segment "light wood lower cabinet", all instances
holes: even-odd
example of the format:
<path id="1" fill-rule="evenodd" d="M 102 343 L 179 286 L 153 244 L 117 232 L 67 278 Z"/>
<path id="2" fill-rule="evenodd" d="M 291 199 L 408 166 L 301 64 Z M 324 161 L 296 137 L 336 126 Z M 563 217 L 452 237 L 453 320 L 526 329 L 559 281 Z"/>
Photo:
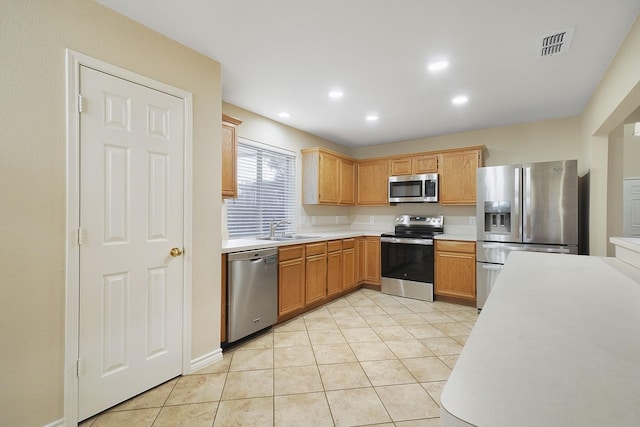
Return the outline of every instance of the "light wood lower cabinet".
<path id="1" fill-rule="evenodd" d="M 356 241 L 355 237 L 350 239 L 344 239 L 342 242 L 342 282 L 343 290 L 349 290 L 357 286 L 358 282 L 356 276 L 357 272 L 356 267 L 357 264 L 356 259 Z"/>
<path id="2" fill-rule="evenodd" d="M 335 240 L 327 242 L 327 283 L 326 287 L 327 291 L 327 297 L 342 293 L 343 288 L 343 263 L 342 240 Z"/>
<path id="3" fill-rule="evenodd" d="M 364 279 L 365 283 L 375 285 L 380 285 L 381 281 L 380 262 L 380 237 L 368 236 L 365 239 L 365 275 Z"/>
<path id="4" fill-rule="evenodd" d="M 325 242 L 306 244 L 305 283 L 305 303 L 308 305 L 325 299 L 326 295 L 327 271 L 327 243 Z"/>
<path id="5" fill-rule="evenodd" d="M 435 287 L 434 294 L 442 296 L 451 297 L 475 301 L 476 297 L 476 269 L 475 242 L 460 241 L 436 240 L 435 251 Z"/>
<path id="6" fill-rule="evenodd" d="M 364 283 L 375 286 L 380 284 L 380 238 L 371 236 L 319 242 L 300 245 L 290 245 L 279 247 L 278 309 L 278 321 L 283 321 L 321 304 L 328 299 L 332 299 L 353 289 Z"/>
<path id="7" fill-rule="evenodd" d="M 355 261 L 355 274 L 356 284 L 361 284 L 380 285 L 380 238 L 375 236 L 369 236 L 365 237 L 359 237 L 355 238 L 355 249 L 354 253 Z"/>
<path id="8" fill-rule="evenodd" d="M 305 245 L 294 245 L 292 246 L 284 246 L 279 248 L 278 305 L 278 316 L 281 317 L 302 310 L 305 306 Z"/>
<path id="9" fill-rule="evenodd" d="M 227 295 L 227 254 L 222 254 L 221 261 L 221 317 L 220 338 L 220 342 L 226 342 L 226 325 Z"/>

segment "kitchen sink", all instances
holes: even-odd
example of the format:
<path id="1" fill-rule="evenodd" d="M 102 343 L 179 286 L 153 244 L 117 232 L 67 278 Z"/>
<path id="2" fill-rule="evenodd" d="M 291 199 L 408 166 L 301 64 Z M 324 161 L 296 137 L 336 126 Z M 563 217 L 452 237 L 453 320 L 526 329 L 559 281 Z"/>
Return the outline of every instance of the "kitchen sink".
<path id="1" fill-rule="evenodd" d="M 287 241 L 305 239 L 315 238 L 319 236 L 310 235 L 294 234 L 288 234 L 286 235 L 279 235 L 271 237 L 269 236 L 259 236 L 256 238 L 260 240 L 283 241 Z"/>

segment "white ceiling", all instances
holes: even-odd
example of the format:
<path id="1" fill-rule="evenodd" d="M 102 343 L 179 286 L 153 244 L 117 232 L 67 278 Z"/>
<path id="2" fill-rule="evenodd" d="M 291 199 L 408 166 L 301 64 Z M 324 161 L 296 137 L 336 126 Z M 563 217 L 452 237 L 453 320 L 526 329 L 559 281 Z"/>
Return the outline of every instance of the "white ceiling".
<path id="1" fill-rule="evenodd" d="M 356 147 L 574 115 L 582 111 L 640 10 L 640 0 L 321 0 L 97 0 L 103 4 L 220 62 L 222 69 L 222 92 L 224 101 L 346 146 Z M 575 33 L 568 53 L 538 59 L 537 41 L 539 36 L 575 26 Z M 430 73 L 426 67 L 429 61 L 447 58 L 451 66 L 438 73 Z M 470 102 L 461 106 L 452 105 L 451 99 L 458 94 L 467 94 Z M 328 91 L 341 89 L 345 93 L 341 100 L 329 99 Z M 367 114 L 379 115 L 377 122 L 364 121 Z M 282 110 L 293 115 L 286 119 L 277 117 Z"/>

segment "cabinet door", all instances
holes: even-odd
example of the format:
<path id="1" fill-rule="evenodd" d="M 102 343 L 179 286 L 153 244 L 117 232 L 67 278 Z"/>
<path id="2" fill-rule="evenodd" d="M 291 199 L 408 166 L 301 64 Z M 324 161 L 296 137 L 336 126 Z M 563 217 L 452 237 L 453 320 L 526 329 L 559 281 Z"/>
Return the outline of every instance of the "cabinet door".
<path id="1" fill-rule="evenodd" d="M 342 252 L 342 279 L 343 289 L 346 290 L 353 288 L 357 285 L 356 274 L 356 261 L 355 248 L 351 248 L 349 249 L 344 249 Z"/>
<path id="2" fill-rule="evenodd" d="M 319 155 L 319 202 L 329 204 L 338 204 L 338 190 L 340 159 L 337 157 L 328 153 L 320 152 Z"/>
<path id="3" fill-rule="evenodd" d="M 342 264 L 343 260 L 342 251 L 336 251 L 334 252 L 329 252 L 327 256 L 327 296 L 342 293 L 343 288 Z"/>
<path id="4" fill-rule="evenodd" d="M 235 125 L 223 122 L 222 127 L 222 196 L 226 198 L 233 198 L 237 196 L 236 158 L 237 154 L 236 129 Z"/>
<path id="5" fill-rule="evenodd" d="M 413 174 L 419 174 L 434 173 L 438 172 L 438 155 L 419 155 L 412 158 L 412 168 Z"/>
<path id="6" fill-rule="evenodd" d="M 481 158 L 481 153 L 477 150 L 465 151 L 446 153 L 441 154 L 439 167 L 440 193 L 439 202 L 443 205 L 475 205 L 476 201 L 476 170 L 480 166 Z"/>
<path id="7" fill-rule="evenodd" d="M 236 118 L 223 114 L 222 119 L 222 192 L 222 198 L 237 198 L 237 126 L 243 122 Z"/>
<path id="8" fill-rule="evenodd" d="M 471 242 L 445 241 L 436 241 L 435 266 L 435 294 L 473 300 L 476 298 L 476 270 L 475 243 Z"/>
<path id="9" fill-rule="evenodd" d="M 365 266 L 366 244 L 366 239 L 363 237 L 357 237 L 356 240 L 356 280 L 358 284 L 364 283 L 365 278 Z"/>
<path id="10" fill-rule="evenodd" d="M 279 275 L 278 280 L 279 284 L 278 291 L 278 315 L 281 316 L 304 308 L 305 304 L 305 262 L 304 258 L 300 258 L 279 262 Z"/>
<path id="11" fill-rule="evenodd" d="M 310 256 L 306 257 L 305 274 L 306 278 L 305 283 L 306 287 L 305 292 L 305 301 L 307 305 L 316 302 L 324 300 L 326 296 L 326 287 L 327 279 L 326 275 L 327 263 L 326 253 L 318 255 Z"/>
<path id="12" fill-rule="evenodd" d="M 412 175 L 412 159 L 409 157 L 405 158 L 391 159 L 390 164 L 390 170 L 391 168 L 390 176 Z"/>
<path id="13" fill-rule="evenodd" d="M 340 171 L 339 175 L 340 179 L 339 190 L 339 204 L 344 205 L 355 205 L 356 177 L 356 165 L 354 161 L 348 159 L 340 158 Z"/>
<path id="14" fill-rule="evenodd" d="M 376 205 L 381 206 L 389 204 L 388 199 L 389 159 L 375 159 L 373 160 L 366 160 L 358 163 L 357 168 L 357 180 L 358 184 L 357 193 L 357 205 Z"/>
<path id="15" fill-rule="evenodd" d="M 379 285 L 381 280 L 380 279 L 380 237 L 366 237 L 365 273 L 365 283 Z"/>

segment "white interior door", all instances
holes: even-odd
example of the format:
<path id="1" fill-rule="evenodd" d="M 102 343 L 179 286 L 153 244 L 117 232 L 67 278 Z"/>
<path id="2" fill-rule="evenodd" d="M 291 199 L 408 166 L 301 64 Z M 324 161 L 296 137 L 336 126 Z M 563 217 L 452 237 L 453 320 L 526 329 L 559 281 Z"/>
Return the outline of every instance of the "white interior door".
<path id="1" fill-rule="evenodd" d="M 80 124 L 80 279 L 78 412 L 80 421 L 182 373 L 184 256 L 170 256 L 171 248 L 183 248 L 184 116 L 184 100 L 83 66 L 80 71 L 80 90 L 82 97 Z"/>
<path id="2" fill-rule="evenodd" d="M 640 237 L 640 178 L 633 179 L 624 179 L 623 186 L 623 217 L 624 237 Z"/>

